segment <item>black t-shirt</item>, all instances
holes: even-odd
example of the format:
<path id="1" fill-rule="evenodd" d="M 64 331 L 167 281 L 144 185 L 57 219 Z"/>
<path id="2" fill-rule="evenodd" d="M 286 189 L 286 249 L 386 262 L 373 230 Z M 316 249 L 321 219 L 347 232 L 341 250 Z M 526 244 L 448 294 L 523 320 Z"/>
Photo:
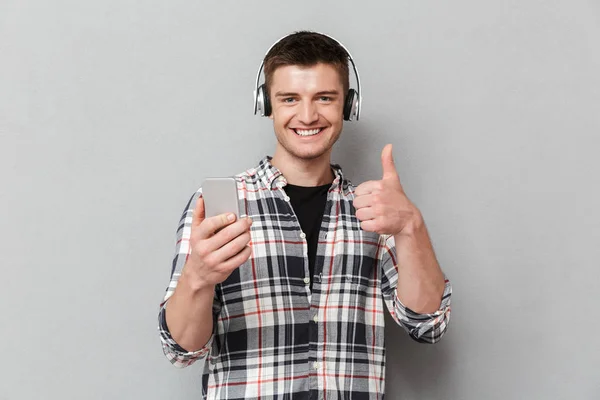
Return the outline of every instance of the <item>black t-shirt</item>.
<path id="1" fill-rule="evenodd" d="M 317 246 L 322 219 L 325 209 L 328 191 L 332 184 L 313 187 L 305 187 L 288 184 L 283 188 L 290 199 L 291 204 L 298 219 L 303 232 L 305 233 L 308 246 L 309 269 L 310 275 L 310 287 L 312 291 L 313 280 Z"/>

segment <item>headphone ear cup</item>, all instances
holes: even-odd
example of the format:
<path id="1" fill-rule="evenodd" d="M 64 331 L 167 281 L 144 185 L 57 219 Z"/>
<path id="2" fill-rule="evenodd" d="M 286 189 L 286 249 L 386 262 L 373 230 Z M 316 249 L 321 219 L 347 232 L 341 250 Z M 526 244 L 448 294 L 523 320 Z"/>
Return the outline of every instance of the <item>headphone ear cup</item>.
<path id="1" fill-rule="evenodd" d="M 258 108 L 261 112 L 261 116 L 267 117 L 271 115 L 271 106 L 269 97 L 266 89 L 265 84 L 259 85 L 257 98 Z"/>
<path id="2" fill-rule="evenodd" d="M 272 109 L 269 96 L 267 91 L 265 86 L 265 88 L 263 88 L 264 95 L 265 113 L 265 117 L 270 117 L 272 112 Z"/>
<path id="3" fill-rule="evenodd" d="M 349 89 L 346 97 L 344 106 L 343 113 L 344 120 L 349 121 L 352 119 L 356 112 L 357 100 L 357 92 L 353 89 Z"/>

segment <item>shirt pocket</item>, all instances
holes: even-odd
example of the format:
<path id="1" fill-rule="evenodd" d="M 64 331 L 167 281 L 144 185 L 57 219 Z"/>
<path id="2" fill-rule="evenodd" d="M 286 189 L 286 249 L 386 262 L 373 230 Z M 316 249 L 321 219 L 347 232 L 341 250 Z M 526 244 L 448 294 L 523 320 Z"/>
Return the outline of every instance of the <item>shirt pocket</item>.
<path id="1" fill-rule="evenodd" d="M 370 281 L 374 276 L 374 270 L 377 266 L 378 235 L 370 232 L 360 231 L 359 239 L 345 239 L 343 251 L 335 253 L 337 268 L 344 277 L 343 280 L 356 285 L 361 285 L 368 286 Z"/>

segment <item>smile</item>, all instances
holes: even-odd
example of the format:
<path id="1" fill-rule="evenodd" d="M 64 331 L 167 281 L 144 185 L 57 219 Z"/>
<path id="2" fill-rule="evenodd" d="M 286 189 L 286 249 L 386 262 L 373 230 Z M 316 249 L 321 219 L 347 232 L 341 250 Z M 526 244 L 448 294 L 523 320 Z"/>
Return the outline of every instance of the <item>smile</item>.
<path id="1" fill-rule="evenodd" d="M 293 129 L 296 134 L 300 136 L 313 136 L 319 133 L 326 128 L 317 128 L 315 129 Z"/>

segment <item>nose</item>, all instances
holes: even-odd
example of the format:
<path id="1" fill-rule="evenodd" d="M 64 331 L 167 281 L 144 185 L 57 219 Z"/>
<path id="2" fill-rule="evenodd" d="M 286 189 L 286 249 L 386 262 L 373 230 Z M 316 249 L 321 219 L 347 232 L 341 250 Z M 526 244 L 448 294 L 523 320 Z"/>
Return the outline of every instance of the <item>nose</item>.
<path id="1" fill-rule="evenodd" d="M 315 104 L 311 101 L 305 101 L 301 103 L 298 112 L 298 116 L 297 114 L 298 119 L 302 124 L 309 125 L 317 121 L 319 117 L 318 116 L 317 108 Z"/>

